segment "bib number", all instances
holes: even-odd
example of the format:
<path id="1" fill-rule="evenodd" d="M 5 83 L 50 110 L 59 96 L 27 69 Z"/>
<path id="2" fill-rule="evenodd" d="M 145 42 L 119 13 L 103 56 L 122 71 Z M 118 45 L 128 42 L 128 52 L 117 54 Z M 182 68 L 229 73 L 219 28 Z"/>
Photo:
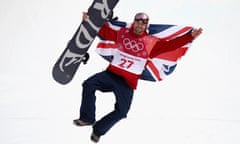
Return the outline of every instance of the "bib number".
<path id="1" fill-rule="evenodd" d="M 120 67 L 129 69 L 134 63 L 134 61 L 125 59 L 126 58 L 121 58 L 121 63 L 119 65 Z"/>
<path id="2" fill-rule="evenodd" d="M 119 52 L 116 52 L 112 61 L 111 64 L 121 69 L 123 69 L 129 72 L 136 74 L 141 74 L 143 70 L 146 63 L 146 59 L 130 55 L 126 53 L 118 51 Z"/>

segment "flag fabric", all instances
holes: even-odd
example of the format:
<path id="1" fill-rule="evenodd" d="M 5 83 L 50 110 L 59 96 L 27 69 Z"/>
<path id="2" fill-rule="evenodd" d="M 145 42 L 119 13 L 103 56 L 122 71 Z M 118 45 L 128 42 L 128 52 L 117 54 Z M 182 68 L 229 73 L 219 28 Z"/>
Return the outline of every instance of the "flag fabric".
<path id="1" fill-rule="evenodd" d="M 153 81 L 160 81 L 162 80 L 171 74 L 175 69 L 177 65 L 177 63 L 180 59 L 184 55 L 191 45 L 191 41 L 189 43 L 172 51 L 162 53 L 152 58 L 148 58 L 146 66 L 142 74 L 141 73 L 141 78 L 142 80 Z M 148 28 L 148 33 L 160 39 L 169 40 L 174 39 L 192 31 L 193 28 L 189 26 L 183 26 L 164 24 L 150 24 Z M 109 61 L 111 61 L 114 53 L 118 47 L 118 46 L 115 42 L 102 39 L 101 39 L 97 46 L 96 51 L 96 52 L 100 55 L 105 59 Z M 130 24 L 125 22 L 117 21 L 108 21 L 109 24 L 112 29 L 118 30 L 122 27 L 129 27 L 132 25 Z"/>

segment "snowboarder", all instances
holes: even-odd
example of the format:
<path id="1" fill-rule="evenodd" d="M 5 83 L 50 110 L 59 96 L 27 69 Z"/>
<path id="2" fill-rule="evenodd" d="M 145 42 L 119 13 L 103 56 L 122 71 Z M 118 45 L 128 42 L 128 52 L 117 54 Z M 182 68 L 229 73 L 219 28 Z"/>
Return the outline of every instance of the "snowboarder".
<path id="1" fill-rule="evenodd" d="M 117 51 L 114 55 L 113 59 L 110 63 L 107 69 L 92 76 L 83 82 L 82 99 L 80 110 L 80 117 L 72 122 L 78 126 L 92 126 L 93 130 L 91 136 L 91 141 L 98 142 L 101 136 L 102 136 L 120 120 L 127 117 L 127 114 L 130 108 L 134 92 L 136 90 L 138 81 L 146 65 L 147 58 L 151 58 L 161 53 L 171 51 L 192 41 L 198 37 L 202 32 L 202 28 L 193 29 L 191 33 L 188 33 L 178 38 L 167 41 L 148 35 L 146 30 L 148 26 L 149 22 L 149 16 L 145 13 L 141 12 L 136 14 L 133 22 L 130 28 L 122 28 L 118 30 L 112 29 L 106 22 L 102 27 L 98 33 L 99 37 L 116 42 L 119 46 Z M 114 110 L 102 118 L 96 122 L 95 115 L 95 104 L 96 98 L 95 94 L 96 90 L 104 92 L 113 92 L 116 98 Z M 87 13 L 83 13 L 83 21 L 87 18 Z"/>

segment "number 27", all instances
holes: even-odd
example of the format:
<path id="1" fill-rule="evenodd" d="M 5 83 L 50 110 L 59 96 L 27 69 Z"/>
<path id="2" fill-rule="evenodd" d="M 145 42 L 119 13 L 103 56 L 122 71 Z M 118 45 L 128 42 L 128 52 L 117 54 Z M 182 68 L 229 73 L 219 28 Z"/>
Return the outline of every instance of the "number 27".
<path id="1" fill-rule="evenodd" d="M 122 58 L 121 59 L 121 63 L 118 65 L 123 68 L 127 68 L 127 69 L 131 67 L 134 63 L 134 61 L 129 60 Z"/>

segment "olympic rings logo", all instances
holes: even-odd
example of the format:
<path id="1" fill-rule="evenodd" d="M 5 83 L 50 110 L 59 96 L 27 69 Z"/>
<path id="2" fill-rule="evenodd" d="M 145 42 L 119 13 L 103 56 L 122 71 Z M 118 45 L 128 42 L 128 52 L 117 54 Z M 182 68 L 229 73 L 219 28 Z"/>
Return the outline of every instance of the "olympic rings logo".
<path id="1" fill-rule="evenodd" d="M 130 40 L 129 38 L 125 38 L 123 41 L 123 44 L 126 49 L 131 50 L 134 52 L 138 52 L 144 49 L 144 44 L 140 42 L 136 43 L 138 42 L 134 40 Z"/>

